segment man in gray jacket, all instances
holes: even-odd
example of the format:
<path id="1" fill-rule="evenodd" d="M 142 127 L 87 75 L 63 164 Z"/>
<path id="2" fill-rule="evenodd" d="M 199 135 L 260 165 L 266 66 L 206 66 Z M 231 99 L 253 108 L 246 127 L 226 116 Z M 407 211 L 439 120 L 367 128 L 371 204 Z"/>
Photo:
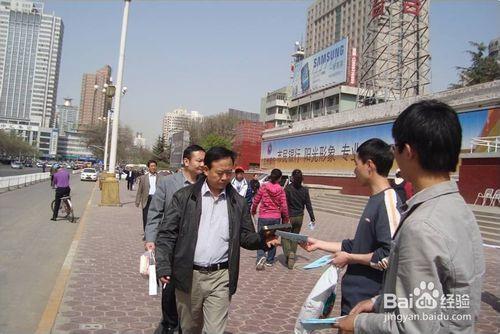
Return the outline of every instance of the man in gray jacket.
<path id="1" fill-rule="evenodd" d="M 389 257 L 389 263 L 381 295 L 357 304 L 348 317 L 342 319 L 336 327 L 357 333 L 474 333 L 474 325 L 480 311 L 482 277 L 485 271 L 482 240 L 474 215 L 459 193 L 456 183 L 450 180 L 450 172 L 455 172 L 461 148 L 462 132 L 456 112 L 446 104 L 433 100 L 415 103 L 402 112 L 393 125 L 392 132 L 395 143 L 392 147 L 403 177 L 413 183 L 416 194 L 407 201 L 407 207 L 399 227 L 394 236 Z M 361 312 L 376 312 L 371 314 Z"/>
<path id="2" fill-rule="evenodd" d="M 155 245 L 158 232 L 159 226 L 165 222 L 164 214 L 171 202 L 174 193 L 184 187 L 195 183 L 199 175 L 203 173 L 205 152 L 203 148 L 197 145 L 191 145 L 184 150 L 183 155 L 183 161 L 184 167 L 179 172 L 160 179 L 155 193 L 150 204 L 145 232 L 145 248 L 148 250 L 155 250 Z M 172 285 L 166 285 L 162 291 L 162 321 L 154 334 L 170 334 L 177 330 L 178 324 L 178 316 L 176 306 L 175 291 Z"/>

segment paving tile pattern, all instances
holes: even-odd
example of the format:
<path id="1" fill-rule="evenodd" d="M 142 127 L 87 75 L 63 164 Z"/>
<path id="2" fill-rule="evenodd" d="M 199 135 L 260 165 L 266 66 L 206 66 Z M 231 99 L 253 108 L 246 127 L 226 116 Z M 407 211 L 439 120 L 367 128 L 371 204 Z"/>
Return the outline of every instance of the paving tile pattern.
<path id="1" fill-rule="evenodd" d="M 121 199 L 124 204 L 122 208 L 98 206 L 99 196 L 95 196 L 73 265 L 72 271 L 53 330 L 54 334 L 109 334 L 118 333 L 129 334 L 152 333 L 161 318 L 160 296 L 148 296 L 147 282 L 138 274 L 139 258 L 143 251 L 141 210 L 133 205 L 135 193 L 126 190 L 123 181 L 121 187 Z M 241 256 L 239 287 L 232 299 L 227 333 L 284 333 L 292 333 L 300 307 L 323 270 L 306 271 L 301 269 L 304 264 L 322 256 L 321 252 L 309 253 L 299 250 L 296 270 L 285 269 L 281 248 L 277 255 L 278 262 L 272 267 L 260 272 L 255 271 L 255 252 L 243 250 Z M 485 248 L 487 267 L 483 290 L 483 301 L 479 321 L 476 327 L 477 333 L 498 333 L 500 329 L 499 305 L 500 289 L 497 281 L 500 276 L 500 250 Z M 304 226 L 303 233 L 329 240 L 339 240 L 353 235 L 358 221 L 354 219 L 318 212 L 316 230 L 310 231 Z M 331 315 L 339 314 L 340 292 Z M 337 331 L 331 329 L 320 333 L 332 333 Z"/>

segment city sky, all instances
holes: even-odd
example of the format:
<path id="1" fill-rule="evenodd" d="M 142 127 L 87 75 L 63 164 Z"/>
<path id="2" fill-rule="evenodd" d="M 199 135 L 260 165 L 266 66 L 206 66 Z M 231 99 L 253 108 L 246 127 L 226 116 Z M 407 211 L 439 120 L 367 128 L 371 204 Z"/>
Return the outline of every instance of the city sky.
<path id="1" fill-rule="evenodd" d="M 287 85 L 290 80 L 290 62 L 295 40 L 305 40 L 305 25 L 308 7 L 314 1 L 193 1 L 133 0 L 130 9 L 124 79 L 128 91 L 122 102 L 120 120 L 135 131 L 144 133 L 149 147 L 160 133 L 164 113 L 180 107 L 198 111 L 204 115 L 211 115 L 233 108 L 260 113 L 260 99 L 266 92 Z M 106 64 L 112 65 L 114 79 L 116 74 L 123 7 L 122 0 L 67 1 L 59 0 L 45 0 L 45 12 L 53 12 L 62 18 L 65 26 L 57 103 L 62 103 L 64 97 L 73 97 L 75 104 L 79 104 L 82 74 L 94 72 Z M 500 36 L 500 0 L 472 1 L 432 0 L 430 11 L 430 46 L 432 75 L 431 92 L 441 91 L 457 80 L 456 66 L 469 65 L 469 57 L 465 51 L 470 48 L 468 41 L 488 42 L 493 38 Z"/>

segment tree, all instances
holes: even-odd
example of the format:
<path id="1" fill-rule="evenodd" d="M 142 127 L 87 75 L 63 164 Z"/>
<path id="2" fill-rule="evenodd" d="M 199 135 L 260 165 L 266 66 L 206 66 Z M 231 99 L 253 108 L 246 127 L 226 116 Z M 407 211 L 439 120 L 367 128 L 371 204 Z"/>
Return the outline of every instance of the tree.
<path id="1" fill-rule="evenodd" d="M 94 126 L 84 129 L 87 145 L 92 152 L 94 156 L 100 159 L 103 159 L 106 133 L 106 128 L 105 124 L 98 124 Z M 118 132 L 117 155 L 116 162 L 128 162 L 132 157 L 130 148 L 133 147 L 133 132 L 130 127 L 126 126 L 124 127 L 120 126 Z M 110 141 L 108 144 L 108 153 L 111 147 Z M 111 133 L 109 137 L 111 138 Z"/>
<path id="2" fill-rule="evenodd" d="M 204 149 L 208 151 L 211 148 L 216 146 L 220 146 L 224 147 L 228 149 L 231 149 L 232 145 L 231 140 L 222 136 L 213 133 L 211 134 L 210 134 L 201 141 L 201 145 Z"/>
<path id="3" fill-rule="evenodd" d="M 477 50 L 476 51 L 468 50 L 467 52 L 471 57 L 472 64 L 468 67 L 461 67 L 457 66 L 456 69 L 460 71 L 459 76 L 459 82 L 456 84 L 451 84 L 450 88 L 454 89 L 473 85 L 500 79 L 500 65 L 496 60 L 496 59 L 486 54 L 487 47 L 484 43 L 470 42 L 468 43 Z"/>
<path id="4" fill-rule="evenodd" d="M 208 139 L 207 137 L 212 134 L 216 135 L 221 138 L 224 138 L 229 144 L 228 148 L 230 148 L 235 135 L 234 130 L 239 121 L 237 117 L 229 115 L 228 113 L 221 114 L 210 116 L 205 118 L 200 122 L 193 122 L 189 128 L 190 136 L 192 144 L 197 144 L 205 146 L 201 144 Z"/>
<path id="5" fill-rule="evenodd" d="M 170 149 L 169 147 L 165 145 L 165 139 L 163 135 L 159 135 L 152 149 L 152 153 L 155 160 L 161 161 L 167 163 L 169 163 L 170 157 Z"/>
<path id="6" fill-rule="evenodd" d="M 23 156 L 32 156 L 37 153 L 36 148 L 31 145 L 13 132 L 8 132 L 0 129 L 0 155 L 7 157 L 17 157 L 21 158 Z"/>

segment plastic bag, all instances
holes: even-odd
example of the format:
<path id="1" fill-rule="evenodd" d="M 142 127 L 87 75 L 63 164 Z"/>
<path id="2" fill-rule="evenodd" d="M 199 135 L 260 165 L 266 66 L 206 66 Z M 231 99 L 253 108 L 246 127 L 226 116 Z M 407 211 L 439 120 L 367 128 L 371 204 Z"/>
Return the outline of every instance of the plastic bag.
<path id="1" fill-rule="evenodd" d="M 312 332 L 305 330 L 301 323 L 301 320 L 315 318 L 327 317 L 333 307 L 335 301 L 336 295 L 335 291 L 338 279 L 338 275 L 337 268 L 330 266 L 322 275 L 318 280 L 303 305 L 299 313 L 295 326 L 294 333 L 297 334 L 307 334 Z"/>
<path id="2" fill-rule="evenodd" d="M 142 277 L 146 279 L 148 279 L 149 273 L 149 266 L 151 261 L 153 257 L 153 253 L 148 251 L 144 253 L 143 253 L 140 258 L 140 266 L 139 271 Z"/>
<path id="3" fill-rule="evenodd" d="M 143 278 L 148 279 L 149 287 L 149 295 L 157 295 L 158 282 L 156 276 L 156 266 L 155 255 L 153 251 L 147 251 L 141 255 L 140 260 L 140 267 L 139 272 Z"/>

